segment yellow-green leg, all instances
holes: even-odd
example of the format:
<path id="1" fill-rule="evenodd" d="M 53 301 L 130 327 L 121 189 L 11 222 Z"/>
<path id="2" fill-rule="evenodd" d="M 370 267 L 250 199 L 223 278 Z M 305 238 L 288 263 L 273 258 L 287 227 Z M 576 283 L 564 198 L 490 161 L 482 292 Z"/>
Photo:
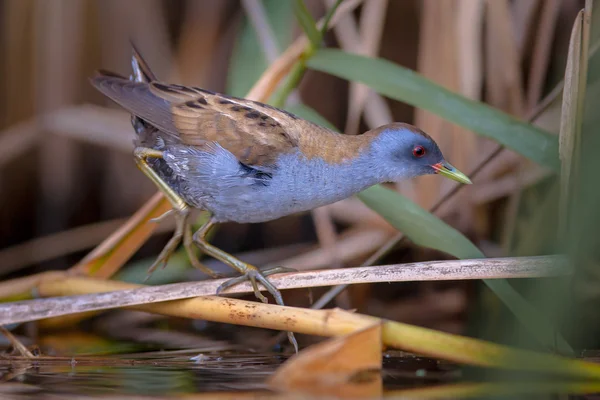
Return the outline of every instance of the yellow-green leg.
<path id="1" fill-rule="evenodd" d="M 263 302 L 268 303 L 267 299 L 260 291 L 258 287 L 258 283 L 262 284 L 265 288 L 274 298 L 276 303 L 283 306 L 284 304 L 280 291 L 265 277 L 272 274 L 295 271 L 290 268 L 278 267 L 263 271 L 252 265 L 244 262 L 234 257 L 228 253 L 214 246 L 207 242 L 206 237 L 209 231 L 217 224 L 213 216 L 193 235 L 193 242 L 205 253 L 223 262 L 238 271 L 242 276 L 228 280 L 217 288 L 217 294 L 218 294 L 230 287 L 234 286 L 245 281 L 249 281 L 253 288 L 255 296 Z M 288 332 L 288 338 L 297 351 L 298 347 L 296 340 L 292 332 Z"/>
<path id="2" fill-rule="evenodd" d="M 157 222 L 166 216 L 173 213 L 176 221 L 176 227 L 173 235 L 167 244 L 163 249 L 155 261 L 148 270 L 148 277 L 154 272 L 159 265 L 166 266 L 168 260 L 183 239 L 185 250 L 192 265 L 213 278 L 218 277 L 216 273 L 201 263 L 195 255 L 193 246 L 191 225 L 189 221 L 190 208 L 181 197 L 170 188 L 150 166 L 147 162 L 148 158 L 162 158 L 164 154 L 160 151 L 148 148 L 139 147 L 134 149 L 134 155 L 137 165 L 146 176 L 151 179 L 172 205 L 173 209 L 152 221 Z"/>

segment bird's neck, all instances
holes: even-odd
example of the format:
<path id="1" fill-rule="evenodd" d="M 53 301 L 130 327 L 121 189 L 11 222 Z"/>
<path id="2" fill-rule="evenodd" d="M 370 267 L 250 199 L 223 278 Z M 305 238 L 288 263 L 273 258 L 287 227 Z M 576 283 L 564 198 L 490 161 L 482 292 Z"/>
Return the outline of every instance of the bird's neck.
<path id="1" fill-rule="evenodd" d="M 365 155 L 340 163 L 331 163 L 319 157 L 308 159 L 301 155 L 287 156 L 284 163 L 285 167 L 281 172 L 279 182 L 285 182 L 286 192 L 293 193 L 293 201 L 298 203 L 299 207 L 309 209 L 332 203 L 349 197 L 373 185 L 385 181 L 376 170 L 374 164 L 366 153 Z"/>

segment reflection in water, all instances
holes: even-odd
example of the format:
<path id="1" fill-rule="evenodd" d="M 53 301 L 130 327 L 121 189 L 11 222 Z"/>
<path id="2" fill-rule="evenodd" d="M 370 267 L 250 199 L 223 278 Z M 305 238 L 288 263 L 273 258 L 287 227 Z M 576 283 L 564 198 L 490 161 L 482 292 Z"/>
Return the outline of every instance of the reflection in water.
<path id="1" fill-rule="evenodd" d="M 65 358 L 40 358 L 32 362 L 20 359 L 0 360 L 0 373 L 5 382 L 21 382 L 18 389 L 13 386 L 11 390 L 25 390 L 32 394 L 118 394 L 163 396 L 172 394 L 212 392 L 261 392 L 267 390 L 265 381 L 287 357 L 280 354 L 195 353 L 194 351 L 140 353 L 132 357 L 117 356 L 101 358 L 97 357 Z M 384 383 L 387 390 L 399 389 L 454 382 L 457 377 L 457 369 L 454 365 L 440 364 L 433 360 L 411 356 L 400 352 L 389 352 L 384 357 Z M 5 394 L 0 384 L 0 399 Z"/>

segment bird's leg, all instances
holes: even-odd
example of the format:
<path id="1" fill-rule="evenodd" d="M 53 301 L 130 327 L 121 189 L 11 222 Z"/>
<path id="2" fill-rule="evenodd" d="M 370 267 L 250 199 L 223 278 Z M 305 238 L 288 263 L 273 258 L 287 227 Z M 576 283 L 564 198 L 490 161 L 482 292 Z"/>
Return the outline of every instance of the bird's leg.
<path id="1" fill-rule="evenodd" d="M 148 163 L 148 158 L 163 158 L 163 152 L 154 149 L 139 147 L 134 149 L 134 155 L 137 165 L 144 174 L 154 183 L 170 202 L 173 208 L 169 211 L 154 220 L 154 222 L 158 222 L 168 215 L 174 213 L 176 223 L 176 227 L 173 235 L 154 262 L 148 270 L 148 274 L 146 279 L 154 272 L 159 265 L 166 266 L 168 260 L 182 240 L 183 237 L 185 250 L 192 265 L 214 278 L 219 276 L 216 273 L 201 263 L 194 252 L 191 237 L 191 225 L 189 221 L 190 208 L 181 197 L 168 186 L 152 168 Z"/>
<path id="2" fill-rule="evenodd" d="M 208 243 L 206 237 L 209 231 L 217 224 L 213 216 L 193 235 L 193 240 L 200 249 L 205 253 L 223 262 L 236 270 L 243 275 L 242 277 L 231 279 L 220 286 L 217 290 L 218 295 L 225 289 L 247 280 L 251 283 L 256 297 L 266 304 L 269 301 L 260 293 L 257 282 L 260 282 L 275 299 L 277 304 L 284 305 L 280 292 L 265 278 L 265 276 L 283 271 L 279 266 L 276 271 L 267 271 L 261 272 L 254 266 L 244 262 L 234 257 L 228 253 Z"/>
<path id="3" fill-rule="evenodd" d="M 245 281 L 249 281 L 253 288 L 255 296 L 264 303 L 268 303 L 267 298 L 259 292 L 258 283 L 261 283 L 265 288 L 274 298 L 277 304 L 281 305 L 285 305 L 280 292 L 265 276 L 277 273 L 293 271 L 293 269 L 281 267 L 277 267 L 270 270 L 261 271 L 256 267 L 238 259 L 226 252 L 210 244 L 206 241 L 206 237 L 209 231 L 217 224 L 213 216 L 193 235 L 193 242 L 205 253 L 223 262 L 238 271 L 242 276 L 231 279 L 219 286 L 216 292 L 220 294 L 223 290 L 236 285 Z M 297 342 L 292 332 L 287 332 L 289 340 L 292 344 L 297 352 L 298 348 Z"/>

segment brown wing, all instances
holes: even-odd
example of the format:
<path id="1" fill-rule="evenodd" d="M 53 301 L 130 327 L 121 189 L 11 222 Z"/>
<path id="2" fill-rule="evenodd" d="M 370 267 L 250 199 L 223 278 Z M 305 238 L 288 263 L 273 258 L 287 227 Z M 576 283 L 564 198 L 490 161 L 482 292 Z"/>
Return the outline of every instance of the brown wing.
<path id="1" fill-rule="evenodd" d="M 289 114 L 262 104 L 218 94 L 206 90 L 178 85 L 170 85 L 157 82 L 148 83 L 132 81 L 112 75 L 102 75 L 92 79 L 92 83 L 97 89 L 133 114 L 141 118 L 184 144 L 201 147 L 209 142 L 216 142 L 236 156 L 238 160 L 248 165 L 257 166 L 273 165 L 280 154 L 294 151 L 298 145 L 298 133 L 289 128 L 292 124 L 273 118 L 273 114 L 282 113 L 281 118 L 290 118 Z"/>

